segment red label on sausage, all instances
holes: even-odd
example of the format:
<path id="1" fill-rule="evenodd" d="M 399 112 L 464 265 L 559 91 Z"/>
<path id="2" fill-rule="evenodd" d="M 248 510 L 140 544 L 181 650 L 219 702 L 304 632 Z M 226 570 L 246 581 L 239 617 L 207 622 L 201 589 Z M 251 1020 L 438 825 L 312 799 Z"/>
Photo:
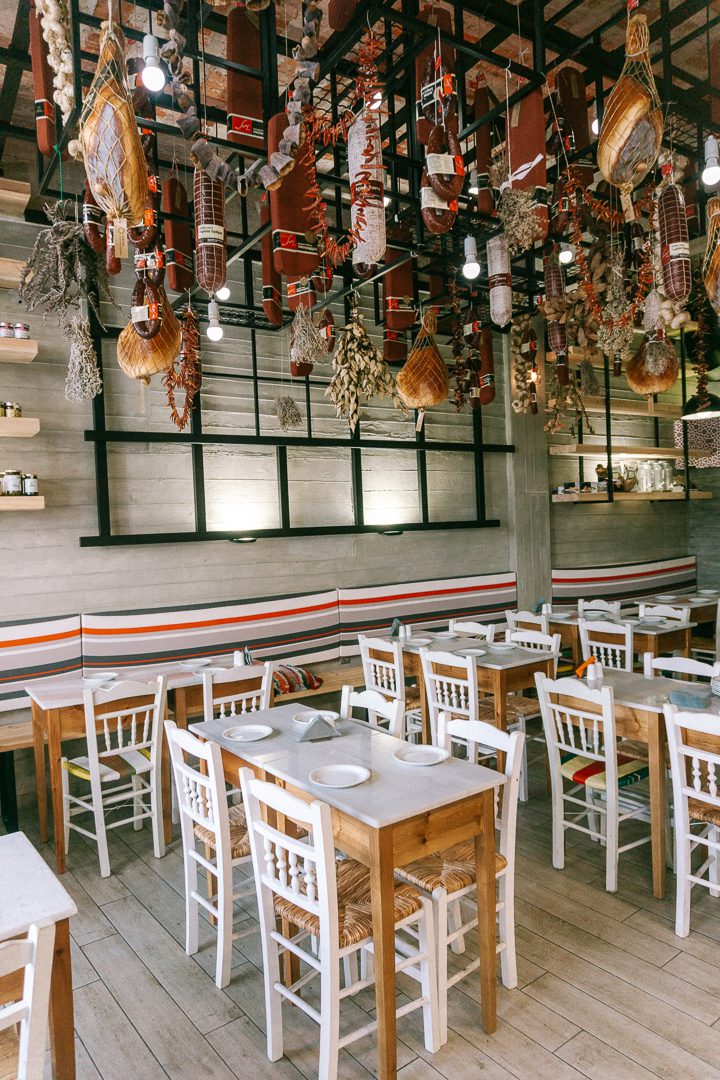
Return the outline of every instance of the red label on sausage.
<path id="1" fill-rule="evenodd" d="M 511 287 L 511 275 L 508 273 L 501 273 L 499 274 L 491 275 L 488 280 L 490 290 L 491 289 L 506 286 Z"/>
<path id="2" fill-rule="evenodd" d="M 54 119 L 54 109 L 52 103 L 46 99 L 35 99 L 35 116 L 36 120 L 44 118 L 49 120 Z"/>

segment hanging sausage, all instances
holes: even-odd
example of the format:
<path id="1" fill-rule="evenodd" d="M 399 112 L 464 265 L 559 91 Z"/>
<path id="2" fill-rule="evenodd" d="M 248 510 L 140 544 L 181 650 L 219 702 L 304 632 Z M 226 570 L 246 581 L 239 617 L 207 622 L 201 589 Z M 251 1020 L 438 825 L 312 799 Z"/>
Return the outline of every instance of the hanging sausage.
<path id="1" fill-rule="evenodd" d="M 194 205 L 196 249 L 195 272 L 198 285 L 207 292 L 212 295 L 226 283 L 226 244 L 224 187 L 220 183 L 211 179 L 198 165 L 194 174 Z"/>
<path id="2" fill-rule="evenodd" d="M 475 296 L 472 296 L 470 304 L 464 316 L 462 329 L 462 333 L 466 343 L 473 349 L 479 350 L 481 346 L 483 326 L 482 324 L 481 313 L 477 304 Z"/>
<path id="3" fill-rule="evenodd" d="M 412 327 L 416 319 L 416 310 L 414 300 L 414 283 L 413 272 L 414 260 L 406 257 L 405 260 L 386 272 L 382 279 L 383 291 L 383 306 L 385 325 L 389 330 L 404 331 Z M 388 247 L 385 253 L 385 263 L 391 263 L 402 258 L 406 253 L 394 248 Z"/>
<path id="4" fill-rule="evenodd" d="M 419 142 L 423 144 L 427 143 L 432 127 L 439 118 L 438 94 L 440 87 L 440 73 L 436 68 L 437 33 L 434 38 L 417 57 L 415 62 L 416 80 L 416 135 Z M 420 19 L 436 27 L 443 33 L 452 34 L 453 26 L 451 14 L 444 8 L 436 8 L 434 6 L 422 8 L 419 14 Z M 440 67 L 447 75 L 453 71 L 455 64 L 455 50 L 441 41 Z M 458 130 L 456 118 L 453 123 L 454 130 Z"/>
<path id="5" fill-rule="evenodd" d="M 385 328 L 383 335 L 383 357 L 385 361 L 391 364 L 403 363 L 407 358 L 407 344 L 405 332 Z"/>
<path id="6" fill-rule="evenodd" d="M 495 397 L 495 382 L 492 328 L 488 324 L 480 329 L 479 341 L 476 347 L 480 359 L 470 391 L 470 404 L 474 407 L 491 403 Z"/>
<path id="7" fill-rule="evenodd" d="M 432 129 L 428 139 L 425 169 L 431 186 L 438 195 L 449 203 L 456 200 L 462 191 L 464 183 L 465 169 L 462 151 L 457 135 L 446 123 L 438 123 Z"/>
<path id="8" fill-rule="evenodd" d="M 494 209 L 494 202 L 492 190 L 490 184 L 490 170 L 492 162 L 492 137 L 491 126 L 488 122 L 475 130 L 476 163 L 478 187 L 477 208 L 480 214 L 491 215 Z M 473 114 L 475 121 L 489 112 L 491 108 L 489 93 L 485 78 L 481 77 L 476 88 L 473 101 Z"/>
<path id="9" fill-rule="evenodd" d="M 557 73 L 557 85 L 558 95 L 565 121 L 565 148 L 567 153 L 570 149 L 577 151 L 584 151 L 589 149 L 591 142 L 585 81 L 583 73 L 575 67 L 564 67 Z M 585 157 L 575 163 L 581 185 L 586 188 L 594 181 L 594 167 L 591 160 Z M 571 138 L 572 142 L 567 141 Z"/>
<path id="10" fill-rule="evenodd" d="M 48 47 L 43 37 L 40 19 L 36 11 L 34 0 L 30 0 L 29 25 L 29 39 L 34 95 L 35 125 L 38 148 L 44 157 L 52 157 L 55 152 L 56 139 L 55 110 L 53 95 L 53 73 L 48 62 Z M 67 159 L 67 153 L 63 153 L 63 160 Z"/>
<path id="11" fill-rule="evenodd" d="M 441 235 L 450 231 L 455 221 L 458 209 L 457 199 L 448 201 L 437 194 L 431 184 L 426 169 L 423 169 L 421 180 L 421 213 L 424 224 L 428 231 L 435 235 Z"/>
<path id="12" fill-rule="evenodd" d="M 312 308 L 316 302 L 316 293 L 311 280 L 305 277 L 295 279 L 293 278 L 288 278 L 287 290 L 288 298 L 288 305 L 291 311 L 295 312 L 299 307 Z"/>
<path id="13" fill-rule="evenodd" d="M 569 372 L 567 358 L 567 339 L 565 323 L 555 319 L 548 319 L 547 326 L 548 342 L 556 357 L 556 377 L 559 385 L 567 385 L 569 380 Z M 565 283 L 562 269 L 553 255 L 545 261 L 544 280 L 546 298 L 550 301 L 563 299 L 565 291 Z"/>
<path id="14" fill-rule="evenodd" d="M 344 29 L 352 19 L 358 4 L 358 0 L 329 0 L 328 9 L 328 24 L 333 31 L 340 31 Z"/>
<path id="15" fill-rule="evenodd" d="M 261 239 L 262 299 L 264 313 L 272 325 L 283 326 L 282 289 L 282 276 L 275 268 L 273 256 L 271 231 L 269 229 Z M 263 226 L 270 223 L 270 212 L 267 195 L 262 195 L 260 209 L 260 221 Z"/>
<path id="16" fill-rule="evenodd" d="M 532 192 L 536 216 L 536 240 L 543 240 L 547 236 L 549 221 L 547 198 L 547 176 L 544 103 L 542 87 L 535 87 L 512 107 L 506 131 L 506 147 L 512 187 L 519 190 Z"/>
<path id="17" fill-rule="evenodd" d="M 189 217 L 189 208 L 186 190 L 178 177 L 172 175 L 162 182 L 161 197 L 161 209 L 164 216 L 164 227 L 166 242 L 165 256 L 168 286 L 174 291 L 181 292 L 191 289 L 194 279 L 193 271 L 192 238 Z"/>
<path id="18" fill-rule="evenodd" d="M 347 142 L 351 205 L 351 228 L 359 230 L 360 238 L 353 248 L 352 256 L 353 268 L 360 277 L 366 277 L 375 272 L 385 253 L 386 239 L 384 197 L 384 173 L 380 133 L 375 113 L 365 109 L 354 121 L 348 132 Z M 364 220 L 359 224 L 361 214 Z"/>
<path id="19" fill-rule="evenodd" d="M 259 79 L 228 68 L 226 93 L 227 111 L 227 140 L 248 149 L 262 151 L 265 145 L 265 133 L 263 115 L 263 81 Z M 262 66 L 260 31 L 255 17 L 249 14 L 239 5 L 230 9 L 227 16 L 226 60 L 260 70 Z"/>
<path id="20" fill-rule="evenodd" d="M 299 151 L 295 166 L 283 179 L 281 186 L 270 191 L 270 214 L 272 226 L 272 243 L 275 269 L 282 274 L 300 276 L 313 273 L 319 264 L 316 240 L 310 230 L 310 220 L 307 205 L 312 176 L 306 143 L 306 148 Z M 268 125 L 268 153 L 276 152 L 289 124 L 287 114 L 283 112 L 272 117 Z"/>
<path id="21" fill-rule="evenodd" d="M 512 296 L 510 262 L 506 237 L 502 233 L 489 239 L 486 245 L 488 264 L 488 275 L 490 310 L 490 316 L 493 322 L 501 328 L 507 325 L 512 320 Z"/>
<path id="22" fill-rule="evenodd" d="M 663 188 L 657 203 L 658 223 L 664 292 L 668 299 L 679 302 L 687 300 L 690 294 L 692 283 L 688 226 L 684 197 L 680 188 L 673 182 Z"/>

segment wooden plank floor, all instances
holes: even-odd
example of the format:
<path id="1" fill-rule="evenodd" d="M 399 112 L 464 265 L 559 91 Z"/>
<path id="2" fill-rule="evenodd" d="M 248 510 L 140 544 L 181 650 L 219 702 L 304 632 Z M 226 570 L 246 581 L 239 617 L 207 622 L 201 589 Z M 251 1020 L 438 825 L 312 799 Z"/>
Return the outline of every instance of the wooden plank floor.
<path id="1" fill-rule="evenodd" d="M 544 767 L 532 769 L 530 802 L 520 806 L 517 877 L 517 936 L 520 988 L 510 992 L 499 986 L 497 1034 L 486 1037 L 479 1028 L 476 981 L 467 979 L 449 993 L 450 1042 L 435 1056 L 424 1051 L 419 1013 L 399 1021 L 399 1076 L 404 1080 L 456 1080 L 516 1078 L 520 1080 L 624 1080 L 720 1078 L 720 900 L 695 892 L 691 936 L 684 942 L 673 934 L 674 878 L 670 874 L 667 900 L 660 902 L 651 896 L 648 848 L 637 849 L 621 859 L 618 894 L 604 892 L 603 851 L 583 836 L 568 837 L 566 870 L 553 871 L 550 860 L 550 805 L 544 789 Z M 224 993 L 214 987 L 214 935 L 207 922 L 201 926 L 200 951 L 195 959 L 185 956 L 182 863 L 179 840 L 162 860 L 154 860 L 149 830 L 137 833 L 124 829 L 111 833 L 112 878 L 100 879 L 94 846 L 74 834 L 64 881 L 80 909 L 72 924 L 78 1070 L 79 1080 L 197 1080 L 198 1076 L 220 1080 L 310 1080 L 317 1075 L 318 1030 L 299 1010 L 285 1005 L 285 1059 L 273 1065 L 266 1059 L 260 947 L 253 892 L 239 905 L 232 981 Z M 365 1080 L 374 1074 L 375 1043 L 368 1037 L 341 1054 L 341 1080 Z M 374 1005 L 373 992 L 364 991 L 346 1005 L 346 1020 L 353 1027 L 366 1020 Z M 37 842 L 33 819 L 28 811 L 21 816 L 24 830 Z M 52 851 L 46 844 L 42 852 L 52 865 Z"/>

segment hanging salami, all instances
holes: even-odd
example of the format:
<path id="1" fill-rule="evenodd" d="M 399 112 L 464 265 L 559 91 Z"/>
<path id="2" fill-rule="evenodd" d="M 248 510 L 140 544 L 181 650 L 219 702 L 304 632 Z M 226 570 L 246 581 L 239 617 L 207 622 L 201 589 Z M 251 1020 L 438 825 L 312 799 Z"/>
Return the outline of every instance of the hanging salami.
<path id="1" fill-rule="evenodd" d="M 657 210 L 664 292 L 668 299 L 682 303 L 689 298 L 692 284 L 688 226 L 684 197 L 681 190 L 676 184 L 672 183 L 664 187 L 658 199 Z"/>
<path id="2" fill-rule="evenodd" d="M 318 297 L 326 297 L 332 288 L 333 280 L 333 268 L 330 262 L 324 261 L 311 278 L 313 286 Z"/>
<path id="3" fill-rule="evenodd" d="M 198 165 L 194 174 L 194 203 L 196 254 L 195 274 L 198 285 L 208 293 L 213 294 L 226 283 L 226 241 L 224 188 L 220 183 L 211 179 Z"/>
<path id="4" fill-rule="evenodd" d="M 336 342 L 335 327 L 335 322 L 332 313 L 326 308 L 323 312 L 318 323 L 318 329 L 326 344 L 326 352 L 331 355 L 334 351 Z"/>
<path id="5" fill-rule="evenodd" d="M 82 209 L 83 234 L 86 241 L 96 254 L 104 254 L 106 250 L 106 242 L 105 235 L 106 229 L 104 213 L 98 205 L 94 197 L 88 180 L 86 178 Z"/>
<path id="6" fill-rule="evenodd" d="M 569 373 L 567 359 L 567 338 L 565 324 L 555 319 L 548 319 L 547 326 L 548 342 L 550 347 L 556 355 L 556 377 L 559 385 L 567 385 L 569 378 Z M 550 257 L 545 261 L 544 276 L 545 294 L 548 301 L 561 299 L 565 291 L 565 283 L 562 269 L 554 257 Z"/>
<path id="7" fill-rule="evenodd" d="M 313 273 L 319 264 L 316 239 L 310 230 L 310 220 L 307 202 L 312 179 L 311 164 L 308 159 L 308 143 L 298 154 L 295 167 L 284 178 L 280 187 L 270 191 L 270 212 L 272 227 L 272 244 L 275 269 L 283 274 L 299 276 Z M 286 113 L 279 113 L 272 117 L 268 125 L 268 150 L 270 154 L 277 151 L 289 122 Z"/>
<path id="8" fill-rule="evenodd" d="M 393 364 L 401 363 L 405 361 L 407 357 L 407 347 L 406 334 L 403 332 L 386 328 L 383 334 L 383 357 L 386 362 Z"/>
<path id="9" fill-rule="evenodd" d="M 265 145 L 265 135 L 263 115 L 263 84 L 262 80 L 228 68 L 226 93 L 227 111 L 227 140 L 248 149 L 262 151 Z M 227 60 L 259 70 L 262 66 L 260 32 L 255 17 L 251 16 L 241 5 L 230 8 L 227 17 Z"/>
<path id="10" fill-rule="evenodd" d="M 55 152 L 56 139 L 55 110 L 53 95 L 53 73 L 48 62 L 48 47 L 42 35 L 42 26 L 36 11 L 34 0 L 30 0 L 29 25 L 29 39 L 34 95 L 35 125 L 38 148 L 44 157 L 52 157 Z M 67 154 L 63 153 L 63 160 L 67 160 Z"/>
<path id="11" fill-rule="evenodd" d="M 436 65 L 437 35 L 417 57 L 415 62 L 416 80 L 416 135 L 419 142 L 426 145 L 433 126 L 441 116 L 438 101 L 443 71 L 448 75 L 453 71 L 455 64 L 455 53 L 453 48 L 441 41 L 440 66 Z M 434 6 L 422 8 L 419 14 L 420 19 L 436 27 L 443 33 L 452 34 L 453 26 L 451 14 L 444 8 L 436 8 Z M 454 129 L 458 130 L 455 121 Z"/>
<path id="12" fill-rule="evenodd" d="M 295 312 L 299 307 L 312 308 L 316 302 L 316 293 L 311 280 L 305 277 L 295 279 L 288 278 L 287 290 L 288 300 L 288 305 L 291 311 Z"/>
<path id="13" fill-rule="evenodd" d="M 547 198 L 547 178 L 544 101 L 542 87 L 536 87 L 512 107 L 507 129 L 506 142 L 512 187 L 519 190 L 532 192 L 537 224 L 536 239 L 543 240 L 547 236 L 549 221 Z"/>
<path id="14" fill-rule="evenodd" d="M 421 212 L 424 224 L 428 231 L 435 235 L 441 235 L 450 231 L 455 221 L 458 208 L 457 200 L 446 200 L 437 194 L 430 182 L 426 169 L 423 169 L 421 181 Z"/>
<path id="15" fill-rule="evenodd" d="M 413 259 L 406 258 L 403 262 L 387 271 L 383 277 L 383 305 L 385 325 L 388 330 L 403 331 L 412 327 L 416 319 L 416 311 L 414 299 Z M 391 263 L 403 257 L 404 252 L 388 247 L 385 254 L 385 263 Z"/>
<path id="16" fill-rule="evenodd" d="M 182 292 L 191 289 L 194 279 L 193 272 L 192 241 L 187 194 L 183 185 L 176 176 L 172 175 L 162 182 L 161 197 L 161 209 L 164 216 L 164 228 L 166 245 L 165 258 L 166 263 L 167 283 L 173 291 Z"/>
<path id="17" fill-rule="evenodd" d="M 432 128 L 427 145 L 426 170 L 431 186 L 440 197 L 449 202 L 457 199 L 461 192 L 464 184 L 465 169 L 461 147 L 456 134 L 445 123 L 438 123 Z"/>
<path id="18" fill-rule="evenodd" d="M 283 326 L 282 289 L 282 276 L 275 268 L 273 257 L 271 233 L 269 229 L 262 238 L 261 243 L 262 301 L 264 313 L 272 325 Z M 270 211 L 266 195 L 263 194 L 260 207 L 260 220 L 262 226 L 270 223 Z"/>
<path id="19" fill-rule="evenodd" d="M 476 347 L 480 358 L 480 363 L 476 373 L 477 385 L 471 389 L 471 406 L 477 402 L 481 405 L 489 404 L 495 397 L 495 382 L 492 327 L 488 325 L 481 328 L 479 336 L 479 343 Z"/>
<path id="20" fill-rule="evenodd" d="M 572 67 L 564 67 L 557 73 L 557 90 L 562 112 L 565 118 L 564 144 L 567 154 L 572 150 L 585 152 L 590 146 L 591 142 L 585 81 L 584 75 L 579 69 Z M 591 160 L 584 157 L 575 164 L 582 187 L 588 187 L 594 180 L 594 167 Z"/>
<path id="21" fill-rule="evenodd" d="M 488 273 L 490 316 L 493 322 L 499 327 L 503 327 L 509 324 L 512 318 L 512 295 L 510 262 L 506 237 L 502 233 L 489 239 L 486 246 L 488 265 Z"/>
<path id="22" fill-rule="evenodd" d="M 352 19 L 358 4 L 358 0 L 329 0 L 328 9 L 328 24 L 333 31 L 340 31 L 344 29 Z"/>
<path id="23" fill-rule="evenodd" d="M 384 198 L 384 173 L 380 133 L 375 114 L 369 110 L 364 110 L 355 120 L 349 130 L 347 140 L 351 206 L 351 227 L 359 231 L 360 238 L 353 248 L 352 257 L 353 267 L 360 277 L 366 277 L 375 272 L 385 253 L 386 241 Z"/>
<path id="24" fill-rule="evenodd" d="M 494 208 L 494 202 L 492 190 L 490 184 L 490 169 L 492 162 L 492 136 L 490 123 L 480 126 L 475 132 L 476 163 L 478 186 L 478 193 L 476 197 L 478 213 L 492 215 Z M 486 115 L 490 110 L 490 99 L 487 84 L 483 77 L 476 88 L 473 101 L 473 115 L 476 120 Z"/>
<path id="25" fill-rule="evenodd" d="M 480 350 L 482 343 L 483 327 L 482 325 L 481 314 L 474 298 L 473 299 L 464 316 L 462 330 L 463 336 L 468 345 L 473 349 Z"/>

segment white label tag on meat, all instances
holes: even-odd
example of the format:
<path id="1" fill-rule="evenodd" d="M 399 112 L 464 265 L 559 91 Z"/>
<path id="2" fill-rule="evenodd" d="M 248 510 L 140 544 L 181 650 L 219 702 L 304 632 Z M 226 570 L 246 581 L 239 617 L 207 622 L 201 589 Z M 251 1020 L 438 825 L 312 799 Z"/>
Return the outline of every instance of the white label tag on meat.
<path id="1" fill-rule="evenodd" d="M 211 224 L 205 224 L 197 225 L 197 239 L 198 243 L 205 242 L 203 243 L 224 244 L 225 232 L 223 225 Z"/>
<path id="2" fill-rule="evenodd" d="M 142 322 L 147 322 L 149 318 L 149 305 L 143 305 L 131 306 L 130 312 L 132 324 L 136 324 Z"/>
<path id="3" fill-rule="evenodd" d="M 668 247 L 670 258 L 690 258 L 690 248 L 688 242 L 679 241 L 670 243 Z"/>
<path id="4" fill-rule="evenodd" d="M 444 200 L 436 193 L 432 187 L 421 188 L 421 208 L 432 208 L 440 210 L 448 210 L 449 206 L 448 202 Z"/>
<path id="5" fill-rule="evenodd" d="M 127 220 L 123 218 L 113 220 L 113 241 L 115 256 L 120 259 L 127 257 L 129 253 Z"/>
<path id="6" fill-rule="evenodd" d="M 431 153 L 427 155 L 426 161 L 427 171 L 429 175 L 436 175 L 440 174 L 451 175 L 456 175 L 456 164 L 454 156 L 450 154 Z"/>

